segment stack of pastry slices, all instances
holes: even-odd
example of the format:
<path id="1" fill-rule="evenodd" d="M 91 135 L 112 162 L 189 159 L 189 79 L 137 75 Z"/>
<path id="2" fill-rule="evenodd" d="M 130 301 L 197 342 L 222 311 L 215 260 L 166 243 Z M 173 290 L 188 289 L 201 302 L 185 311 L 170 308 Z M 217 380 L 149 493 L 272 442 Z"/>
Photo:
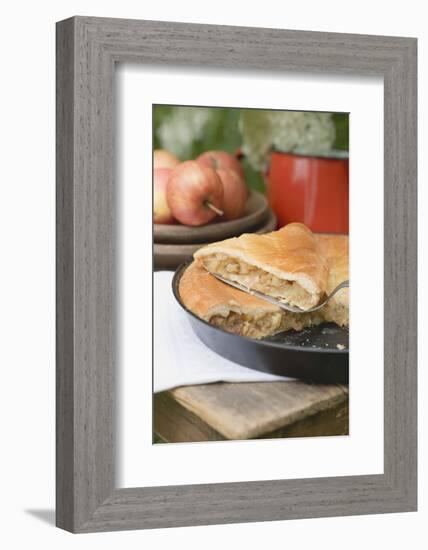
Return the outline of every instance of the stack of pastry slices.
<path id="1" fill-rule="evenodd" d="M 314 312 L 305 311 L 315 306 L 341 282 L 348 279 L 349 245 L 347 236 L 314 234 L 304 224 L 292 223 L 265 235 L 247 234 L 210 244 L 198 250 L 194 255 L 194 260 L 181 277 L 179 289 L 181 299 L 186 307 L 196 315 L 211 324 L 229 332 L 256 339 L 293 329 L 298 331 L 325 322 L 333 322 L 341 326 L 349 326 L 349 293 L 347 288 L 340 291 L 322 308 Z M 302 309 L 302 313 L 289 312 L 262 299 L 232 287 L 218 280 L 213 273 L 279 300 Z"/>

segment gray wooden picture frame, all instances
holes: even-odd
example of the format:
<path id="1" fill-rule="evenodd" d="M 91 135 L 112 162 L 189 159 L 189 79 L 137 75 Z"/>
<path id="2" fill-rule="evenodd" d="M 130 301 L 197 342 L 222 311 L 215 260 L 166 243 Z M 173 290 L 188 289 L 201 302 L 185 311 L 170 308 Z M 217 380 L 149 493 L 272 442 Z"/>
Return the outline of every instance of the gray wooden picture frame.
<path id="1" fill-rule="evenodd" d="M 314 517 L 413 511 L 417 508 L 417 471 L 416 270 L 417 260 L 416 183 L 417 149 L 417 41 L 413 38 L 390 37 L 81 17 L 74 17 L 57 23 L 57 368 L 56 525 L 71 532 L 83 532 L 277 520 Z M 340 74 L 379 75 L 384 78 L 384 246 L 385 250 L 384 373 L 384 474 L 378 475 L 137 488 L 116 488 L 114 484 L 115 452 L 115 211 L 114 152 L 114 70 L 117 62 L 205 67 L 254 71 L 255 76 L 263 71 L 335 72 Z"/>

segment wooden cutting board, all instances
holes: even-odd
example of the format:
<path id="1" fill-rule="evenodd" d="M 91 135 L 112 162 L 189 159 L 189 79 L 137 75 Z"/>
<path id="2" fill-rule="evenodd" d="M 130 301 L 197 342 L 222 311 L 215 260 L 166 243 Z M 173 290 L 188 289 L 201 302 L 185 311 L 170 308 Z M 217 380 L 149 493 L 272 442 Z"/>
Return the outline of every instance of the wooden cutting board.
<path id="1" fill-rule="evenodd" d="M 154 394 L 154 430 L 165 442 L 182 442 L 263 438 L 304 437 L 343 435 L 349 434 L 349 420 L 348 387 L 342 385 L 308 384 L 297 381 L 280 382 L 242 383 L 220 383 L 182 387 L 160 393 Z"/>

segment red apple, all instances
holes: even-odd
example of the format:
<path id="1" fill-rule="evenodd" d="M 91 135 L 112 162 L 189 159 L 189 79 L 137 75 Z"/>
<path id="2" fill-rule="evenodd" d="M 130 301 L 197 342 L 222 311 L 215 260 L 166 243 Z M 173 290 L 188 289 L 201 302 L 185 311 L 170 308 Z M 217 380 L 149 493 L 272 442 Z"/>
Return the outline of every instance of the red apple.
<path id="1" fill-rule="evenodd" d="M 153 151 L 153 169 L 164 168 L 168 168 L 172 169 L 180 163 L 179 159 L 172 154 L 168 150 L 158 149 Z"/>
<path id="2" fill-rule="evenodd" d="M 173 224 L 175 220 L 172 215 L 168 205 L 166 196 L 168 180 L 173 170 L 166 168 L 159 168 L 154 170 L 153 175 L 153 221 L 157 224 Z"/>
<path id="3" fill-rule="evenodd" d="M 208 151 L 198 156 L 196 161 L 201 164 L 216 169 L 231 169 L 235 171 L 245 180 L 245 176 L 244 171 L 240 163 L 236 157 L 224 151 Z"/>
<path id="4" fill-rule="evenodd" d="M 214 169 L 199 164 L 195 161 L 185 161 L 176 167 L 172 172 L 168 181 L 167 190 L 167 198 L 168 204 L 174 218 L 183 224 L 193 226 L 198 226 L 206 224 L 212 220 L 218 215 L 223 215 L 223 186 L 219 177 Z"/>
<path id="5" fill-rule="evenodd" d="M 223 208 L 224 214 L 221 221 L 233 220 L 242 217 L 244 213 L 248 194 L 247 188 L 242 178 L 234 170 L 218 169 L 217 172 L 223 185 L 223 192 L 224 196 L 223 201 Z"/>

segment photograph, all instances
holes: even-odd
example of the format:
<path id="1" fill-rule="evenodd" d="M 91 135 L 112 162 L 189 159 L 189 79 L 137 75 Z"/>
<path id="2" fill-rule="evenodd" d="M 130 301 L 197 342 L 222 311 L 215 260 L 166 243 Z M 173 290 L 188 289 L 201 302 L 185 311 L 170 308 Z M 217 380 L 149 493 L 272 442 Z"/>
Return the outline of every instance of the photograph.
<path id="1" fill-rule="evenodd" d="M 349 435 L 349 113 L 154 104 L 152 108 L 153 143 L 153 444 Z"/>
<path id="2" fill-rule="evenodd" d="M 428 110 L 417 102 L 428 95 L 428 28 L 422 2 L 403 6 L 389 2 L 358 2 L 232 3 L 111 1 L 32 2 L 25 0 L 3 6 L 2 173 L 2 332 L 2 451 L 1 548 L 59 550 L 179 550 L 264 549 L 280 545 L 301 550 L 360 550 L 371 541 L 390 550 L 418 550 L 427 545 L 428 481 L 422 467 L 428 460 L 424 423 L 428 418 L 425 365 L 428 347 L 418 344 L 428 316 L 422 314 L 428 263 L 422 257 L 427 190 L 428 164 L 421 153 L 428 142 Z"/>

